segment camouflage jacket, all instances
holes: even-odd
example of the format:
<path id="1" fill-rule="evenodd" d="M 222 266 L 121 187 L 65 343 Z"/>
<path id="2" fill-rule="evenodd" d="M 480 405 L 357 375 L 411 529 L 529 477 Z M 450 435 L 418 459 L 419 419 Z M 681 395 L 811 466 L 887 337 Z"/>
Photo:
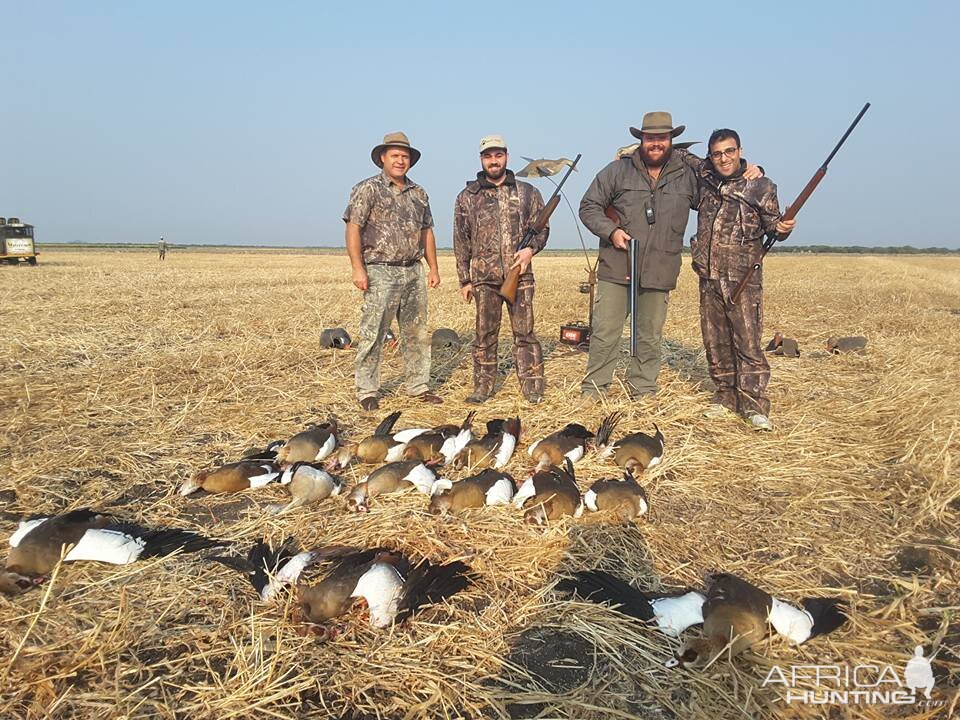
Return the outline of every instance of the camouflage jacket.
<path id="1" fill-rule="evenodd" d="M 598 279 L 619 284 L 630 284 L 628 252 L 614 247 L 609 237 L 618 228 L 625 230 L 636 242 L 639 270 L 638 287 L 663 290 L 674 290 L 680 272 L 683 238 L 690 210 L 698 205 L 698 186 L 696 173 L 684 159 L 674 152 L 662 169 L 657 180 L 653 181 L 637 152 L 614 161 L 601 170 L 581 200 L 578 215 L 588 229 L 600 238 Z M 645 212 L 647 206 L 653 207 L 656 222 L 648 223 Z M 604 211 L 609 206 L 615 213 L 619 221 L 612 220 Z"/>
<path id="2" fill-rule="evenodd" d="M 421 239 L 422 230 L 433 227 L 433 219 L 427 194 L 420 186 L 407 179 L 405 187 L 399 189 L 382 173 L 356 184 L 352 189 L 347 207 L 343 215 L 343 220 L 360 226 L 362 252 L 365 263 L 403 263 L 416 261 L 423 257 L 424 248 Z"/>
<path id="3" fill-rule="evenodd" d="M 764 235 L 773 231 L 781 217 L 775 184 L 766 177 L 747 181 L 742 175 L 747 163 L 741 160 L 741 167 L 732 177 L 724 178 L 715 172 L 711 163 L 701 161 L 699 172 L 700 198 L 697 235 L 691 240 L 692 266 L 701 278 L 739 280 L 759 255 Z M 759 284 L 761 278 L 758 272 L 753 280 Z"/>
<path id="4" fill-rule="evenodd" d="M 460 284 L 502 284 L 506 272 L 513 263 L 514 254 L 528 227 L 534 223 L 544 205 L 540 192 L 530 184 L 517 181 L 512 171 L 507 171 L 507 179 L 498 187 L 487 180 L 482 172 L 458 194 L 455 204 L 453 245 Z M 545 247 L 549 233 L 549 226 L 535 236 L 530 246 L 536 254 Z M 532 262 L 520 282 L 533 282 Z"/>

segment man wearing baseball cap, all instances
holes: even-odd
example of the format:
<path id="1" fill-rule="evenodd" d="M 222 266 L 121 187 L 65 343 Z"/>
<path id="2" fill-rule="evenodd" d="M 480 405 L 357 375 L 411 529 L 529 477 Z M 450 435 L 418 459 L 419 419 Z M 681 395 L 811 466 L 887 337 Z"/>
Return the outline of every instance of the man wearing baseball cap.
<path id="1" fill-rule="evenodd" d="M 346 224 L 346 244 L 352 267 L 353 283 L 364 295 L 355 369 L 356 393 L 362 409 L 369 412 L 379 408 L 380 360 L 383 342 L 394 317 L 398 322 L 406 384 L 409 395 L 428 403 L 440 403 L 442 398 L 428 391 L 430 364 L 430 337 L 427 331 L 427 286 L 434 288 L 440 284 L 432 216 L 426 191 L 407 177 L 407 172 L 421 158 L 421 153 L 412 147 L 405 133 L 389 133 L 371 152 L 371 159 L 383 172 L 354 185 L 343 218 Z M 428 267 L 426 274 L 421 261 L 425 256 Z"/>
<path id="2" fill-rule="evenodd" d="M 476 339 L 474 347 L 474 390 L 465 400 L 470 403 L 481 404 L 493 394 L 497 375 L 497 352 L 503 300 L 498 291 L 508 272 L 515 266 L 521 269 L 516 301 L 508 307 L 514 340 L 514 360 L 522 394 L 532 404 L 541 403 L 545 389 L 543 352 L 534 331 L 533 302 L 535 285 L 530 259 L 546 245 L 550 227 L 544 228 L 527 248 L 517 251 L 517 247 L 529 226 L 536 220 L 544 205 L 543 198 L 534 186 L 516 179 L 513 172 L 507 169 L 508 152 L 505 140 L 499 134 L 482 137 L 479 145 L 481 170 L 456 197 L 453 244 L 462 299 L 476 302 Z"/>

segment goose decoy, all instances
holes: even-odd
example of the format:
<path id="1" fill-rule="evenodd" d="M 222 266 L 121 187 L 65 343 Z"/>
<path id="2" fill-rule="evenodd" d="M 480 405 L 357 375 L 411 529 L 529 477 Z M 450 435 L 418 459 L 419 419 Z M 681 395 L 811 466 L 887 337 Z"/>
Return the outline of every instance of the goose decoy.
<path id="1" fill-rule="evenodd" d="M 366 513 L 369 509 L 369 500 L 375 496 L 407 489 L 412 486 L 425 494 L 432 494 L 437 478 L 435 472 L 418 460 L 387 463 L 367 476 L 351 490 L 347 498 L 349 508 L 354 511 Z"/>
<path id="2" fill-rule="evenodd" d="M 32 518 L 22 521 L 9 540 L 10 549 L 6 562 L 7 577 L 3 585 L 9 589 L 25 587 L 25 579 L 34 584 L 42 582 L 60 560 L 63 546 L 72 546 L 64 558 L 65 562 L 92 561 L 120 565 L 129 564 L 139 559 L 164 556 L 180 551 L 190 552 L 223 545 L 221 541 L 211 539 L 189 531 L 169 528 L 152 529 L 121 521 L 84 507 L 58 516 Z"/>
<path id="3" fill-rule="evenodd" d="M 840 599 L 810 598 L 802 600 L 803 610 L 777 599 L 748 582 L 729 573 L 709 573 L 706 579 L 706 597 L 703 607 L 703 636 L 687 640 L 673 659 L 666 663 L 667 667 L 685 666 L 693 668 L 704 668 L 720 655 L 728 653 L 735 657 L 766 636 L 769 624 L 779 634 L 798 645 L 816 636 L 828 633 L 844 624 L 846 620 Z"/>
<path id="4" fill-rule="evenodd" d="M 357 551 L 342 557 L 318 584 L 298 586 L 298 599 L 304 618 L 311 623 L 323 624 L 345 614 L 359 598 L 364 598 L 369 609 L 370 623 L 374 628 L 386 628 L 395 622 L 401 623 L 425 605 L 439 602 L 468 587 L 474 580 L 470 567 L 460 560 L 439 565 L 423 558 L 415 567 L 401 554 L 381 548 Z"/>
<path id="5" fill-rule="evenodd" d="M 556 159 L 537 159 L 521 156 L 528 164 L 514 174 L 517 177 L 543 177 L 552 176 L 560 173 L 567 167 L 572 167 L 574 162 L 569 159 L 564 157 Z"/>
<path id="6" fill-rule="evenodd" d="M 702 606 L 706 598 L 703 594 L 689 589 L 671 593 L 654 593 L 642 591 L 611 574 L 601 570 L 577 571 L 573 577 L 561 580 L 556 587 L 558 591 L 578 594 L 582 599 L 601 604 L 611 604 L 624 614 L 642 621 L 655 624 L 658 629 L 670 636 L 678 636 L 689 627 L 703 622 Z"/>
<path id="7" fill-rule="evenodd" d="M 322 347 L 329 349 L 348 349 L 352 346 L 352 341 L 350 336 L 344 328 L 329 328 L 322 331 L 320 337 L 320 343 Z"/>
<path id="8" fill-rule="evenodd" d="M 497 419 L 488 421 L 486 425 L 486 434 L 481 438 L 471 440 L 458 454 L 454 459 L 452 464 L 455 469 L 468 468 L 472 470 L 487 468 L 491 467 L 495 469 L 503 468 L 511 459 L 520 435 L 521 426 L 519 416 L 512 419 Z"/>
<path id="9" fill-rule="evenodd" d="M 622 480 L 597 480 L 584 495 L 584 504 L 586 508 L 594 512 L 607 511 L 613 512 L 625 522 L 632 522 L 647 512 L 649 508 L 647 495 L 643 488 L 638 484 L 631 471 L 626 470 Z"/>
<path id="10" fill-rule="evenodd" d="M 449 328 L 437 328 L 431 335 L 431 348 L 434 350 L 440 350 L 458 348 L 463 344 L 457 332 Z"/>
<path id="11" fill-rule="evenodd" d="M 465 509 L 493 505 L 509 504 L 516 492 L 516 485 L 512 475 L 489 468 L 478 474 L 453 483 L 445 479 L 436 480 L 428 509 L 431 514 L 457 513 Z"/>
<path id="12" fill-rule="evenodd" d="M 635 474 L 640 473 L 659 464 L 662 460 L 665 449 L 665 439 L 658 426 L 654 423 L 655 435 L 651 436 L 642 432 L 632 433 L 612 443 L 611 435 L 607 436 L 602 444 L 598 443 L 598 457 L 602 459 L 612 458 L 616 464 L 625 470 Z"/>
<path id="13" fill-rule="evenodd" d="M 288 466 L 298 462 L 318 462 L 327 458 L 332 455 L 337 445 L 339 430 L 337 421 L 334 419 L 311 427 L 292 436 L 277 452 L 277 460 L 281 465 Z"/>
<path id="14" fill-rule="evenodd" d="M 286 512 L 296 508 L 318 502 L 328 497 L 337 495 L 343 490 L 343 483 L 340 478 L 336 478 L 326 471 L 322 465 L 318 463 L 297 462 L 282 472 L 279 483 L 286 486 L 291 496 L 290 502 L 285 505 L 270 506 L 271 511 L 278 513 Z"/>
<path id="15" fill-rule="evenodd" d="M 543 470 L 550 466 L 562 467 L 567 459 L 575 463 L 583 457 L 589 444 L 595 440 L 597 434 L 590 431 L 580 423 L 569 423 L 562 429 L 548 435 L 532 444 L 528 449 L 528 454 L 537 464 L 535 471 Z M 598 432 L 606 432 L 605 427 L 614 425 L 619 414 L 615 413 L 603 421 Z"/>
<path id="16" fill-rule="evenodd" d="M 427 432 L 418 434 L 407 442 L 402 454 L 402 460 L 417 460 L 428 463 L 449 463 L 473 439 L 472 428 L 472 422 L 476 412 L 468 413 L 461 426 L 449 425 L 441 425 Z"/>
<path id="17" fill-rule="evenodd" d="M 784 335 L 781 331 L 777 330 L 774 334 L 769 342 L 765 348 L 765 352 L 773 352 L 781 347 L 784 339 Z"/>
<path id="18" fill-rule="evenodd" d="M 395 462 L 401 460 L 406 443 L 420 434 L 428 432 L 428 428 L 418 428 L 399 431 L 395 433 L 393 429 L 402 412 L 395 411 L 383 419 L 374 430 L 373 434 L 356 443 L 344 444 L 334 456 L 329 469 L 345 468 L 354 460 L 364 464 L 379 464 L 385 462 Z"/>
<path id="19" fill-rule="evenodd" d="M 566 469 L 550 466 L 546 469 L 537 471 L 523 483 L 513 498 L 513 503 L 518 507 L 527 509 L 524 515 L 524 523 L 542 525 L 567 515 L 578 517 L 582 514 L 583 506 L 579 490 L 576 484 L 572 460 L 566 457 Z"/>
<path id="20" fill-rule="evenodd" d="M 201 489 L 211 493 L 238 492 L 250 488 L 257 488 L 262 487 L 278 479 L 281 474 L 280 468 L 275 462 L 269 461 L 265 462 L 248 460 L 233 463 L 229 463 L 215 469 L 201 471 L 183 483 L 179 491 L 180 495 L 187 496 Z"/>
<path id="21" fill-rule="evenodd" d="M 826 349 L 833 354 L 848 353 L 864 354 L 867 343 L 867 338 L 863 336 L 854 336 L 850 337 L 830 337 L 826 342 Z"/>

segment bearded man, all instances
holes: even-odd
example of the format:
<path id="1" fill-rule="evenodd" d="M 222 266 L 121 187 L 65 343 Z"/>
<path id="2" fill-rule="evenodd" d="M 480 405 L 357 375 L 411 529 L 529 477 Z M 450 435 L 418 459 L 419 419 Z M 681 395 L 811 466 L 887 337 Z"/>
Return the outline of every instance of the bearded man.
<path id="1" fill-rule="evenodd" d="M 545 204 L 537 188 L 519 180 L 507 166 L 509 158 L 505 140 L 499 135 L 489 135 L 480 140 L 481 172 L 458 194 L 455 205 L 453 245 L 463 301 L 476 303 L 476 339 L 474 347 L 474 391 L 465 399 L 467 403 L 482 404 L 494 393 L 497 374 L 498 339 L 501 324 L 503 299 L 498 291 L 511 269 L 518 266 L 521 273 L 515 302 L 508 307 L 514 342 L 514 360 L 522 394 L 529 403 L 538 405 L 544 398 L 544 364 L 541 346 L 535 334 L 533 304 L 535 287 L 531 258 L 546 245 L 550 227 L 545 227 L 525 249 L 517 249 L 529 226 L 535 222 Z"/>
<path id="2" fill-rule="evenodd" d="M 666 316 L 669 292 L 675 288 L 681 265 L 681 252 L 689 211 L 698 205 L 699 194 L 697 174 L 679 155 L 672 152 L 672 139 L 684 132 L 685 126 L 674 127 L 670 112 L 652 112 L 645 115 L 640 129 L 630 127 L 631 134 L 642 141 L 638 150 L 607 165 L 596 177 L 580 203 L 579 214 L 582 221 L 600 240 L 598 279 L 586 375 L 581 383 L 581 394 L 598 400 L 607 394 L 619 356 L 621 337 L 630 306 L 629 244 L 634 241 L 638 267 L 636 309 L 637 354 L 630 359 L 626 374 L 626 386 L 631 399 L 654 394 L 660 367 L 662 331 Z"/>

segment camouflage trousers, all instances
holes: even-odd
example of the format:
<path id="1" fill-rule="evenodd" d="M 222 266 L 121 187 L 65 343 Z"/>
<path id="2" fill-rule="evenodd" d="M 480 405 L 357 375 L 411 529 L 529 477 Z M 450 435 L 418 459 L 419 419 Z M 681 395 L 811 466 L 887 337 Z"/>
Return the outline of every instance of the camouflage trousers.
<path id="1" fill-rule="evenodd" d="M 513 355 L 519 382 L 524 396 L 542 395 L 545 389 L 544 368 L 542 349 L 534 331 L 533 301 L 534 295 L 534 285 L 530 283 L 519 286 L 514 304 L 508 308 L 514 340 Z M 488 396 L 493 393 L 497 375 L 498 339 L 501 326 L 503 299 L 497 292 L 498 287 L 482 284 L 473 287 L 476 310 L 476 337 L 473 354 L 475 390 Z"/>
<path id="2" fill-rule="evenodd" d="M 418 395 L 427 391 L 430 371 L 430 339 L 427 330 L 427 296 L 424 267 L 421 262 L 409 267 L 380 265 L 367 265 L 368 289 L 364 295 L 355 368 L 355 381 L 358 400 L 377 396 L 380 386 L 380 362 L 384 338 L 395 318 L 397 322 L 407 392 L 411 395 Z"/>
<path id="3" fill-rule="evenodd" d="M 724 279 L 714 280 L 699 278 L 701 328 L 710 375 L 716 385 L 716 389 L 713 401 L 747 417 L 758 414 L 769 415 L 770 403 L 766 391 L 770 376 L 770 369 L 761 345 L 762 321 L 762 284 L 748 284 L 735 306 L 727 301 L 736 286 L 736 281 Z"/>

